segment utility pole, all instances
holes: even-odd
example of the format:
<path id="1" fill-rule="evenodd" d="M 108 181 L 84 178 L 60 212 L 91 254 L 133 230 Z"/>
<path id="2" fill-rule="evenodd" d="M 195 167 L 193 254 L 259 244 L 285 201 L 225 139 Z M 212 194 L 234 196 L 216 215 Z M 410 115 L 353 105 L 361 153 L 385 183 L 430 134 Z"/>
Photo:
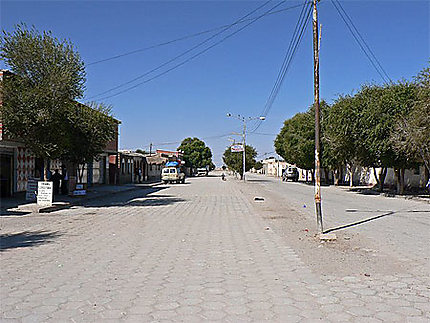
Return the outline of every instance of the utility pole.
<path id="1" fill-rule="evenodd" d="M 227 117 L 233 117 L 241 121 L 243 124 L 242 140 L 243 144 L 243 165 L 242 178 L 244 182 L 245 180 L 245 172 L 246 158 L 246 154 L 245 150 L 246 146 L 246 123 L 247 121 L 256 120 L 260 120 L 264 121 L 265 120 L 265 116 L 255 117 L 249 117 L 247 118 L 243 116 L 239 115 L 235 116 L 228 112 Z M 241 135 L 238 133 L 233 133 L 239 135 Z"/>
<path id="2" fill-rule="evenodd" d="M 245 172 L 246 154 L 246 121 L 244 121 L 243 124 L 243 169 L 242 173 L 243 181 L 245 181 Z"/>
<path id="3" fill-rule="evenodd" d="M 313 0 L 313 40 L 314 62 L 314 96 L 315 118 L 315 203 L 317 222 L 317 228 L 319 233 L 323 233 L 322 211 L 321 204 L 321 181 L 320 158 L 320 115 L 319 92 L 319 50 L 318 23 L 317 0 Z"/>
<path id="4" fill-rule="evenodd" d="M 150 143 L 150 150 L 149 154 L 151 157 L 152 153 L 152 143 Z"/>

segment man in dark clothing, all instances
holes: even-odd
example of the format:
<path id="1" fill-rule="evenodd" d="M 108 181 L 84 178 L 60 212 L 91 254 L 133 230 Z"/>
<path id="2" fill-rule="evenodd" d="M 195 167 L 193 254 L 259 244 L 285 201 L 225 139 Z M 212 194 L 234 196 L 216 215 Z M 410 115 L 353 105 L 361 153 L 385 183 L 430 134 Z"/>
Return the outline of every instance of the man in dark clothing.
<path id="1" fill-rule="evenodd" d="M 60 186 L 60 182 L 62 179 L 62 175 L 60 174 L 59 173 L 57 168 L 54 173 L 51 177 L 51 181 L 53 182 L 53 191 L 54 195 L 58 195 L 59 193 Z"/>

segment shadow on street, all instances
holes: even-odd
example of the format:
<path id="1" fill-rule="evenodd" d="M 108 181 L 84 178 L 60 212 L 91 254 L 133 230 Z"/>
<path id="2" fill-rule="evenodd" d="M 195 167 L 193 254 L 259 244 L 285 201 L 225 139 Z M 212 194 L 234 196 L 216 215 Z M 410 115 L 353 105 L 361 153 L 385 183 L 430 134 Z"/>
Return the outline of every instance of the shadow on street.
<path id="1" fill-rule="evenodd" d="M 387 216 L 392 215 L 397 212 L 393 211 L 389 211 L 385 213 L 377 216 L 376 216 L 362 220 L 348 224 L 340 226 L 326 230 L 324 230 L 324 233 L 327 233 L 343 229 L 359 225 Z"/>
<path id="2" fill-rule="evenodd" d="M 0 216 L 21 216 L 29 214 L 33 213 L 30 211 L 23 211 L 11 210 L 1 209 L 0 212 Z"/>
<path id="3" fill-rule="evenodd" d="M 30 247 L 43 244 L 50 243 L 59 236 L 58 232 L 38 231 L 31 232 L 27 231 L 22 233 L 0 235 L 0 251 L 4 251 L 8 249 L 27 247 Z"/>
<path id="4" fill-rule="evenodd" d="M 98 200 L 84 201 L 80 206 L 87 207 L 128 207 L 143 206 L 141 207 L 150 206 L 163 206 L 186 201 L 185 199 L 179 198 L 169 195 L 155 194 L 169 187 L 167 186 L 158 186 L 130 192 L 118 193 L 114 195 L 104 198 L 96 199 Z"/>

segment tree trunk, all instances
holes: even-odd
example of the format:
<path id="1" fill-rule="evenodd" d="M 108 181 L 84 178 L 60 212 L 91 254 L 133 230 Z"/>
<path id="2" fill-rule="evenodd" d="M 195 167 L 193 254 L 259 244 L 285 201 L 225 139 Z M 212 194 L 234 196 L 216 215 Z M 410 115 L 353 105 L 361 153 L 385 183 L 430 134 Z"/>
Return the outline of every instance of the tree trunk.
<path id="1" fill-rule="evenodd" d="M 396 193 L 399 194 L 400 194 L 400 171 L 397 167 L 396 169 L 395 167 L 394 172 L 396 180 Z"/>
<path id="2" fill-rule="evenodd" d="M 79 163 L 77 167 L 78 175 L 78 183 L 82 183 L 85 166 L 85 162 L 83 165 L 82 163 L 82 168 L 80 168 Z"/>
<path id="3" fill-rule="evenodd" d="M 376 171 L 376 169 L 377 168 L 373 167 L 373 171 L 375 179 L 377 183 L 377 187 L 381 186 L 380 185 L 379 177 Z"/>
<path id="4" fill-rule="evenodd" d="M 47 181 L 48 179 L 48 174 L 49 160 L 45 158 L 44 157 L 44 162 L 43 177 L 44 181 Z"/>
<path id="5" fill-rule="evenodd" d="M 386 167 L 382 167 L 379 177 L 379 192 L 381 192 L 382 193 L 384 188 L 384 184 L 387 173 L 387 169 Z"/>
<path id="6" fill-rule="evenodd" d="M 404 178 L 405 170 L 406 169 L 402 168 L 400 170 L 400 190 L 399 194 L 402 195 L 404 194 L 405 182 Z"/>
<path id="7" fill-rule="evenodd" d="M 329 172 L 329 170 L 325 168 L 324 167 L 325 182 L 327 185 L 330 185 Z"/>
<path id="8" fill-rule="evenodd" d="M 337 167 L 334 172 L 334 184 L 335 186 L 339 186 L 341 172 L 341 168 L 339 167 Z"/>

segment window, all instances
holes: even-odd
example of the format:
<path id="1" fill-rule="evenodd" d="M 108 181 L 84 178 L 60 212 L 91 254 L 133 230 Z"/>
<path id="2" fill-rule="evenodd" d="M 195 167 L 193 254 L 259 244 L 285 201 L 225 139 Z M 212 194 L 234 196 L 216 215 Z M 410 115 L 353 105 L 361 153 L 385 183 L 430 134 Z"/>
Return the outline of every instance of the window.
<path id="1" fill-rule="evenodd" d="M 176 173 L 176 169 L 172 168 L 171 170 L 170 168 L 170 173 Z"/>

